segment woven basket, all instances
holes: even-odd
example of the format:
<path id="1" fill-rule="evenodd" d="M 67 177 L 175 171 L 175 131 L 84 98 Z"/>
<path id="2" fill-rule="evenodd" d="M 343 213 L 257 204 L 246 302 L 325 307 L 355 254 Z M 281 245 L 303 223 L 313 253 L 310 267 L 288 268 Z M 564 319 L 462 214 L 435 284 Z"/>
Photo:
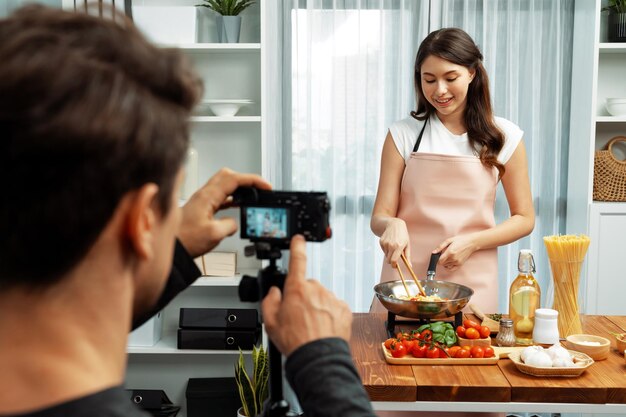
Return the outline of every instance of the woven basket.
<path id="1" fill-rule="evenodd" d="M 612 152 L 612 146 L 617 142 L 626 142 L 626 136 L 618 136 L 611 139 L 603 150 L 595 151 L 594 160 L 593 199 L 599 201 L 615 201 L 622 202 L 626 201 L 626 160 L 618 160 Z"/>
<path id="2" fill-rule="evenodd" d="M 574 377 L 579 376 L 589 367 L 594 363 L 594 360 L 584 353 L 571 350 L 568 350 L 576 366 L 572 367 L 536 367 L 525 364 L 521 359 L 521 351 L 510 352 L 509 357 L 520 372 L 534 376 L 545 377 Z"/>

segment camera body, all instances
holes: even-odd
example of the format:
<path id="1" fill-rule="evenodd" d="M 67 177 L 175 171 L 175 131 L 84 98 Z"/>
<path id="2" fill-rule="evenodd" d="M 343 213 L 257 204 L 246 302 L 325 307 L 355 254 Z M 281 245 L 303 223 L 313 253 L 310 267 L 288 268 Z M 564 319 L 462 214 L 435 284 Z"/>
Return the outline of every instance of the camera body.
<path id="1" fill-rule="evenodd" d="M 331 230 L 329 222 L 330 203 L 326 192 L 269 191 L 250 187 L 239 187 L 233 195 L 233 204 L 240 206 L 240 237 L 255 242 L 266 242 L 279 249 L 288 249 L 292 237 L 297 234 L 303 235 L 307 241 L 321 242 L 331 237 Z"/>

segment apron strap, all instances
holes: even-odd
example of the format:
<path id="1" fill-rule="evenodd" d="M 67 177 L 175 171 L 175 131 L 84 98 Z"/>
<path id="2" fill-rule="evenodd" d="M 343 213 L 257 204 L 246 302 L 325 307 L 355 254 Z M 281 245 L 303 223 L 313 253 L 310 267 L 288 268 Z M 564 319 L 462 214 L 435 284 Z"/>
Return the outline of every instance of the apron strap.
<path id="1" fill-rule="evenodd" d="M 427 119 L 424 124 L 417 138 L 417 140 L 413 148 L 413 151 L 411 152 L 417 152 L 418 149 L 420 145 L 425 128 L 427 123 L 429 119 Z"/>

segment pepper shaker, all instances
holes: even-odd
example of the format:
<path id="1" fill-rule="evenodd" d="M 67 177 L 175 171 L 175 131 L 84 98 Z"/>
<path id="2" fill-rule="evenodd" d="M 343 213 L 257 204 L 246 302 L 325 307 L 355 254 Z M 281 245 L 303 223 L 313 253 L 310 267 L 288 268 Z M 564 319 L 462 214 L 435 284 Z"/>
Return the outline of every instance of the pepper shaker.
<path id="1" fill-rule="evenodd" d="M 516 340 L 515 335 L 513 329 L 513 320 L 506 318 L 502 318 L 499 323 L 500 323 L 498 335 L 496 337 L 496 342 L 498 346 L 505 347 L 511 347 L 516 345 Z"/>

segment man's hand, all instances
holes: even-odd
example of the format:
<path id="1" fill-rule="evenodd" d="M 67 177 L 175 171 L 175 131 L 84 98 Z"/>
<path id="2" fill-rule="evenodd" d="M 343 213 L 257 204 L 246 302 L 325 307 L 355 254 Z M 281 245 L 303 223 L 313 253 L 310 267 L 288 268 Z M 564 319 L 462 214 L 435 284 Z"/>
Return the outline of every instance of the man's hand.
<path id="1" fill-rule="evenodd" d="M 346 303 L 338 299 L 329 291 L 324 288 L 317 280 L 305 279 L 306 269 L 306 243 L 302 236 L 297 235 L 292 238 L 290 249 L 289 273 L 284 285 L 283 293 L 276 287 L 271 288 L 262 303 L 263 318 L 266 330 L 270 338 L 281 352 L 287 356 L 301 346 L 313 341 L 325 338 L 338 337 L 348 341 L 350 337 L 352 317 L 351 311 Z"/>
<path id="2" fill-rule="evenodd" d="M 208 180 L 206 184 L 193 194 L 182 209 L 183 215 L 178 237 L 182 244 L 191 256 L 196 257 L 204 254 L 216 247 L 223 238 L 234 234 L 237 230 L 237 223 L 235 219 L 228 217 L 217 219 L 213 216 L 221 209 L 228 206 L 231 194 L 240 186 L 252 186 L 260 189 L 271 190 L 271 185 L 260 176 L 253 174 L 246 174 L 238 173 L 227 168 L 223 168 Z"/>

